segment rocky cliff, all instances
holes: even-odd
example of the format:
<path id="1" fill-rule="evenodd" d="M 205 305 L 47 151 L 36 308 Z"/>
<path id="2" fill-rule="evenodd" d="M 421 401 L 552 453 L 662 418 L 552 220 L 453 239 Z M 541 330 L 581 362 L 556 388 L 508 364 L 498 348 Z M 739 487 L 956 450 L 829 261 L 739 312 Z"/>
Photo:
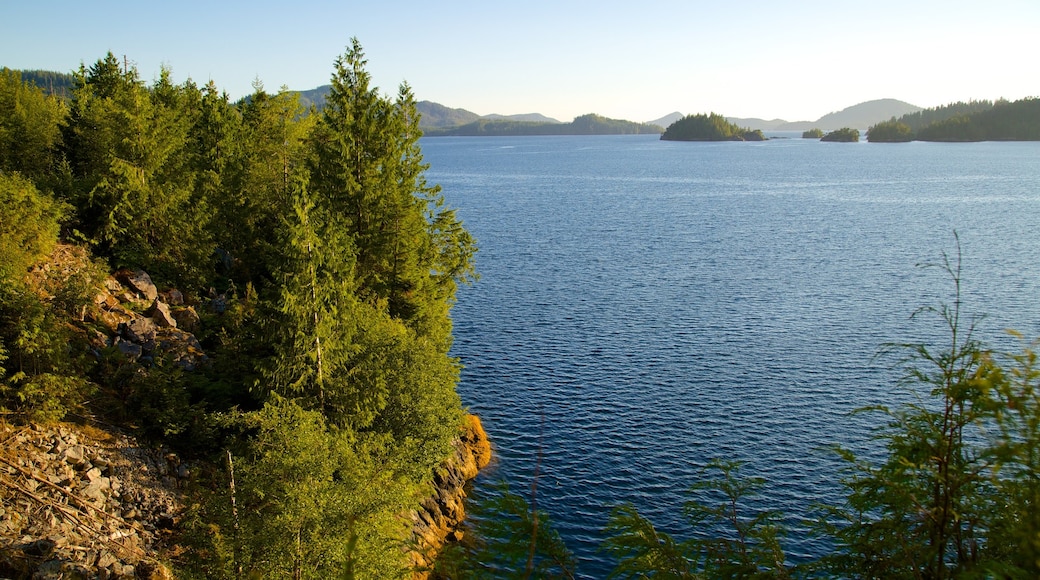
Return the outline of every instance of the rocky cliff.
<path id="1" fill-rule="evenodd" d="M 460 540 L 462 534 L 461 525 L 465 517 L 464 501 L 466 497 L 466 486 L 491 459 L 491 446 L 477 415 L 467 415 L 459 437 L 455 442 L 453 455 L 434 472 L 434 491 L 413 514 L 413 540 L 416 547 L 411 554 L 417 580 L 424 580 L 428 577 L 437 555 L 446 542 Z"/>

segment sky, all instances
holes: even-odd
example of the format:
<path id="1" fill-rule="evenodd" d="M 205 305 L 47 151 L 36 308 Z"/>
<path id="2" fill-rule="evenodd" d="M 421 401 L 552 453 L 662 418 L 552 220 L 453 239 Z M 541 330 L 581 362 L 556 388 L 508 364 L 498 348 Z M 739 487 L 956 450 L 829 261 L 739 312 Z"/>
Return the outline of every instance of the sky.
<path id="1" fill-rule="evenodd" d="M 685 114 L 715 112 L 731 117 L 814 121 L 824 115 L 870 99 L 893 98 L 926 108 L 959 101 L 1040 96 L 1040 0 L 869 0 L 712 0 L 396 1 L 234 1 L 0 0 L 0 67 L 70 72 L 112 53 L 136 65 L 142 79 L 151 83 L 165 65 L 176 82 L 214 83 L 234 100 L 251 93 L 257 79 L 268 92 L 311 89 L 329 83 L 334 63 L 355 36 L 362 44 L 374 82 L 384 94 L 395 95 L 401 82 L 410 84 L 416 97 L 483 115 L 540 113 L 564 122 L 586 113 L 636 121 L 651 121 L 676 111 Z"/>

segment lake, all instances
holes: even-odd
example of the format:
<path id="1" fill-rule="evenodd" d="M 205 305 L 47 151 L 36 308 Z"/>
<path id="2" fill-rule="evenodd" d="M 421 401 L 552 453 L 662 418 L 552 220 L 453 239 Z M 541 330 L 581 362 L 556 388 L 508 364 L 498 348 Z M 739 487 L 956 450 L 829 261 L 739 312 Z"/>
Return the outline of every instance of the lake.
<path id="1" fill-rule="evenodd" d="M 481 417 L 496 451 L 496 463 L 476 481 L 476 496 L 503 479 L 524 495 L 537 468 L 537 499 L 578 558 L 581 578 L 604 578 L 613 564 L 598 550 L 611 506 L 631 501 L 661 529 L 683 535 L 681 507 L 700 469 L 715 457 L 747 461 L 746 473 L 766 478 L 765 494 L 755 505 L 784 511 L 793 527 L 785 548 L 792 561 L 803 561 L 827 549 L 799 524 L 817 501 L 838 502 L 840 462 L 825 447 L 839 443 L 871 455 L 870 431 L 879 416 L 849 413 L 864 405 L 897 403 L 910 397 L 892 360 L 875 356 L 884 343 L 943 339 L 937 319 L 911 316 L 918 308 L 952 301 L 953 285 L 941 269 L 920 266 L 957 253 L 955 231 L 962 249 L 964 309 L 986 317 L 978 323 L 978 336 L 993 347 L 1015 348 L 1003 329 L 1014 328 L 1034 338 L 1040 331 L 1040 143 L 910 144 L 830 143 L 792 138 L 756 143 L 665 143 L 652 136 L 599 136 L 593 137 L 423 138 L 428 182 L 443 185 L 445 198 L 477 239 L 479 283 L 461 289 L 453 312 L 456 338 L 453 351 L 465 366 L 459 388 L 464 404 Z"/>

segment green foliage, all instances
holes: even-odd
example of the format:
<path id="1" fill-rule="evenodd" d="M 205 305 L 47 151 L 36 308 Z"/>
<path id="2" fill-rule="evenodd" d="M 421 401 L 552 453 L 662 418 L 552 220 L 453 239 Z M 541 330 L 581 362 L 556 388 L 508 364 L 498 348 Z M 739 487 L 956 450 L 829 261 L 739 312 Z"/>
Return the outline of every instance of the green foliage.
<path id="1" fill-rule="evenodd" d="M 823 138 L 824 134 L 822 130 L 818 128 L 813 128 L 802 133 L 802 138 L 807 139 L 814 138 L 818 139 Z"/>
<path id="2" fill-rule="evenodd" d="M 942 122 L 955 117 L 967 116 L 992 109 L 995 103 L 987 100 L 958 102 L 927 109 L 904 115 L 897 120 L 909 126 L 914 133 L 930 125 Z"/>
<path id="3" fill-rule="evenodd" d="M 67 211 L 66 207 L 39 191 L 30 180 L 19 175 L 0 172 L 0 277 L 17 282 L 24 277 L 29 266 L 49 254 L 57 241 L 60 221 Z"/>
<path id="4" fill-rule="evenodd" d="M 536 507 L 521 495 L 514 493 L 503 482 L 488 500 L 479 503 L 472 517 L 474 540 L 449 546 L 437 561 L 436 573 L 445 577 L 456 579 L 572 579 L 575 573 L 576 561 L 556 530 L 552 526 L 547 514 Z"/>
<path id="5" fill-rule="evenodd" d="M 19 72 L 23 82 L 36 86 L 47 95 L 54 96 L 64 100 L 71 98 L 72 91 L 75 83 L 75 79 L 74 75 L 60 72 L 40 70 L 21 70 Z"/>
<path id="6" fill-rule="evenodd" d="M 966 115 L 959 115 L 924 127 L 917 132 L 917 139 L 928 141 L 957 141 L 1040 140 L 1040 98 L 1028 98 L 1010 103 L 1006 102 L 999 102 L 989 109 Z"/>
<path id="7" fill-rule="evenodd" d="M 173 86 L 165 69 L 151 91 L 142 86 L 134 69 L 123 71 L 110 52 L 106 59 L 97 61 L 89 70 L 81 67 L 64 136 L 70 175 L 68 198 L 78 209 L 76 225 L 100 254 L 119 266 L 133 265 L 145 268 L 159 278 L 189 287 L 202 281 L 202 271 L 213 248 L 205 227 L 208 215 L 205 200 L 193 195 L 193 179 L 186 151 L 198 91 L 193 85 Z"/>
<path id="8" fill-rule="evenodd" d="M 414 500 L 415 486 L 395 476 L 396 461 L 377 440 L 361 440 L 348 431 L 328 427 L 320 413 L 306 410 L 289 400 L 274 397 L 261 411 L 231 419 L 255 434 L 241 454 L 228 454 L 225 472 L 215 474 L 214 488 L 194 520 L 195 541 L 203 545 L 210 557 L 189 567 L 198 575 L 213 578 L 255 577 L 268 578 L 325 578 L 341 576 L 347 569 L 360 578 L 403 578 L 407 571 L 402 539 L 408 534 L 408 522 L 400 516 Z"/>
<path id="9" fill-rule="evenodd" d="M 211 129 L 204 148 L 206 164 L 213 166 L 210 188 L 217 193 L 214 205 L 217 213 L 213 235 L 218 245 L 229 258 L 226 274 L 242 285 L 251 282 L 259 287 L 271 283 L 279 262 L 278 238 L 271 233 L 282 231 L 282 217 L 293 212 L 291 187 L 306 171 L 306 140 L 313 127 L 314 116 L 305 116 L 294 93 L 284 90 L 269 96 L 258 83 L 254 94 L 234 110 L 227 107 L 226 101 L 210 98 L 217 131 Z M 229 223 L 237 224 L 234 228 L 222 227 Z"/>
<path id="10" fill-rule="evenodd" d="M 759 130 L 754 131 L 741 127 L 729 122 L 724 116 L 714 113 L 707 115 L 701 114 L 685 116 L 671 124 L 664 132 L 661 137 L 662 140 L 682 141 L 760 141 L 765 140 L 764 134 Z"/>
<path id="11" fill-rule="evenodd" d="M 630 505 L 619 505 L 612 513 L 606 529 L 609 536 L 603 548 L 619 562 L 610 576 L 616 578 L 787 578 L 790 574 L 780 542 L 783 532 L 778 511 L 762 511 L 750 516 L 745 514 L 745 502 L 758 496 L 765 480 L 740 474 L 742 463 L 714 459 L 702 472 L 703 478 L 689 488 L 692 499 L 685 504 L 683 511 L 692 529 L 689 540 L 677 541 L 667 534 L 657 530 Z M 721 529 L 727 530 L 723 535 L 717 535 Z M 702 501 L 706 497 L 715 504 Z"/>
<path id="12" fill-rule="evenodd" d="M 870 127 L 867 134 L 867 140 L 870 142 L 885 142 L 889 143 L 906 142 L 913 140 L 913 132 L 908 124 L 893 119 L 879 123 Z"/>
<path id="13" fill-rule="evenodd" d="M 81 341 L 74 338 L 63 320 L 69 316 L 64 310 L 68 307 L 79 311 L 85 290 L 72 284 L 57 284 L 49 289 L 57 293 L 57 300 L 48 300 L 29 284 L 26 275 L 30 266 L 50 254 L 57 241 L 58 223 L 65 210 L 63 206 L 37 190 L 33 183 L 17 174 L 0 173 L 0 405 L 34 421 L 58 421 L 70 410 L 77 409 L 93 386 L 83 375 L 80 367 Z"/>
<path id="14" fill-rule="evenodd" d="M 976 377 L 976 388 L 993 396 L 989 401 L 995 426 L 990 433 L 986 456 L 993 464 L 992 481 L 995 486 L 997 499 L 993 503 L 987 548 L 995 562 L 1005 562 L 1009 565 L 999 567 L 990 562 L 989 568 L 1012 576 L 1033 577 L 1040 575 L 1040 373 L 1036 353 L 1037 341 L 1024 345 L 1020 353 L 985 356 Z"/>
<path id="15" fill-rule="evenodd" d="M 821 138 L 821 141 L 828 142 L 858 142 L 860 135 L 859 130 L 846 127 L 830 132 Z"/>
<path id="16" fill-rule="evenodd" d="M 23 82 L 20 72 L 2 68 L 0 72 L 0 172 L 18 172 L 31 179 L 42 179 L 49 176 L 55 163 L 55 153 L 61 138 L 59 126 L 66 113 L 64 103 L 55 98 L 45 96 L 43 92 L 28 82 Z"/>
<path id="17" fill-rule="evenodd" d="M 873 126 L 868 133 L 868 140 L 875 142 L 903 142 L 913 140 L 955 142 L 998 140 L 1040 140 L 1040 98 L 1028 98 L 1013 102 L 1002 101 L 973 101 L 966 103 L 961 102 L 908 114 Z"/>
<path id="18" fill-rule="evenodd" d="M 26 284 L 9 278 L 0 278 L 0 407 L 8 409 L 31 421 L 47 422 L 60 420 L 70 411 L 79 409 L 94 385 L 85 377 L 81 365 L 82 351 L 77 350 L 82 346 L 64 323 L 65 316 L 58 313 L 31 291 Z"/>
<path id="19" fill-rule="evenodd" d="M 973 337 L 974 322 L 962 321 L 960 252 L 952 262 L 945 254 L 940 265 L 954 284 L 953 305 L 922 309 L 919 313 L 936 315 L 950 339 L 947 346 L 937 351 L 921 343 L 892 345 L 903 353 L 907 384 L 928 399 L 898 408 L 877 407 L 863 410 L 882 413 L 889 421 L 877 430 L 876 439 L 884 444 L 889 456 L 877 466 L 841 448 L 838 453 L 849 463 L 844 483 L 848 491 L 846 505 L 828 508 L 826 532 L 838 541 L 838 551 L 824 560 L 832 572 L 841 575 L 855 573 L 878 577 L 908 577 L 947 578 L 967 573 L 989 563 L 991 543 L 987 542 L 988 519 L 995 505 L 994 486 L 988 474 L 993 465 L 988 453 L 979 447 L 980 428 L 989 422 L 992 388 L 977 379 L 986 359 L 980 344 Z"/>

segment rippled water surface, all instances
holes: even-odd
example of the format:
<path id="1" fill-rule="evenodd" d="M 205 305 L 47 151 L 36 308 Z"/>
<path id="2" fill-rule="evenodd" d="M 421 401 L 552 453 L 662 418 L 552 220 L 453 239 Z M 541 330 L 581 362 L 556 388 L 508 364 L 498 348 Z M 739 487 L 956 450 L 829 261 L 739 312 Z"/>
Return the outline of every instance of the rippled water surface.
<path id="1" fill-rule="evenodd" d="M 848 414 L 857 407 L 906 399 L 890 361 L 874 357 L 882 343 L 942 336 L 929 318 L 909 319 L 916 308 L 951 299 L 952 286 L 940 271 L 917 266 L 956 251 L 953 231 L 961 237 L 966 308 L 985 315 L 978 332 L 992 345 L 1011 344 L 1001 331 L 1008 326 L 1037 337 L 1040 329 L 1040 143 L 926 144 L 838 144 L 789 138 L 757 143 L 667 143 L 648 136 L 423 139 L 429 182 L 442 184 L 446 197 L 478 241 L 479 283 L 461 290 L 455 310 L 455 352 L 465 366 L 459 390 L 465 404 L 481 416 L 497 452 L 497 465 L 478 480 L 477 493 L 501 478 L 525 493 L 540 460 L 537 498 L 578 557 L 582 577 L 603 578 L 612 565 L 598 549 L 611 506 L 630 501 L 664 530 L 682 534 L 681 505 L 700 468 L 715 456 L 748 461 L 747 471 L 768 479 L 763 506 L 787 512 L 794 528 L 786 548 L 793 561 L 809 558 L 826 548 L 796 525 L 815 501 L 838 501 L 838 461 L 823 448 L 836 442 L 869 452 L 868 433 L 876 417 Z"/>

